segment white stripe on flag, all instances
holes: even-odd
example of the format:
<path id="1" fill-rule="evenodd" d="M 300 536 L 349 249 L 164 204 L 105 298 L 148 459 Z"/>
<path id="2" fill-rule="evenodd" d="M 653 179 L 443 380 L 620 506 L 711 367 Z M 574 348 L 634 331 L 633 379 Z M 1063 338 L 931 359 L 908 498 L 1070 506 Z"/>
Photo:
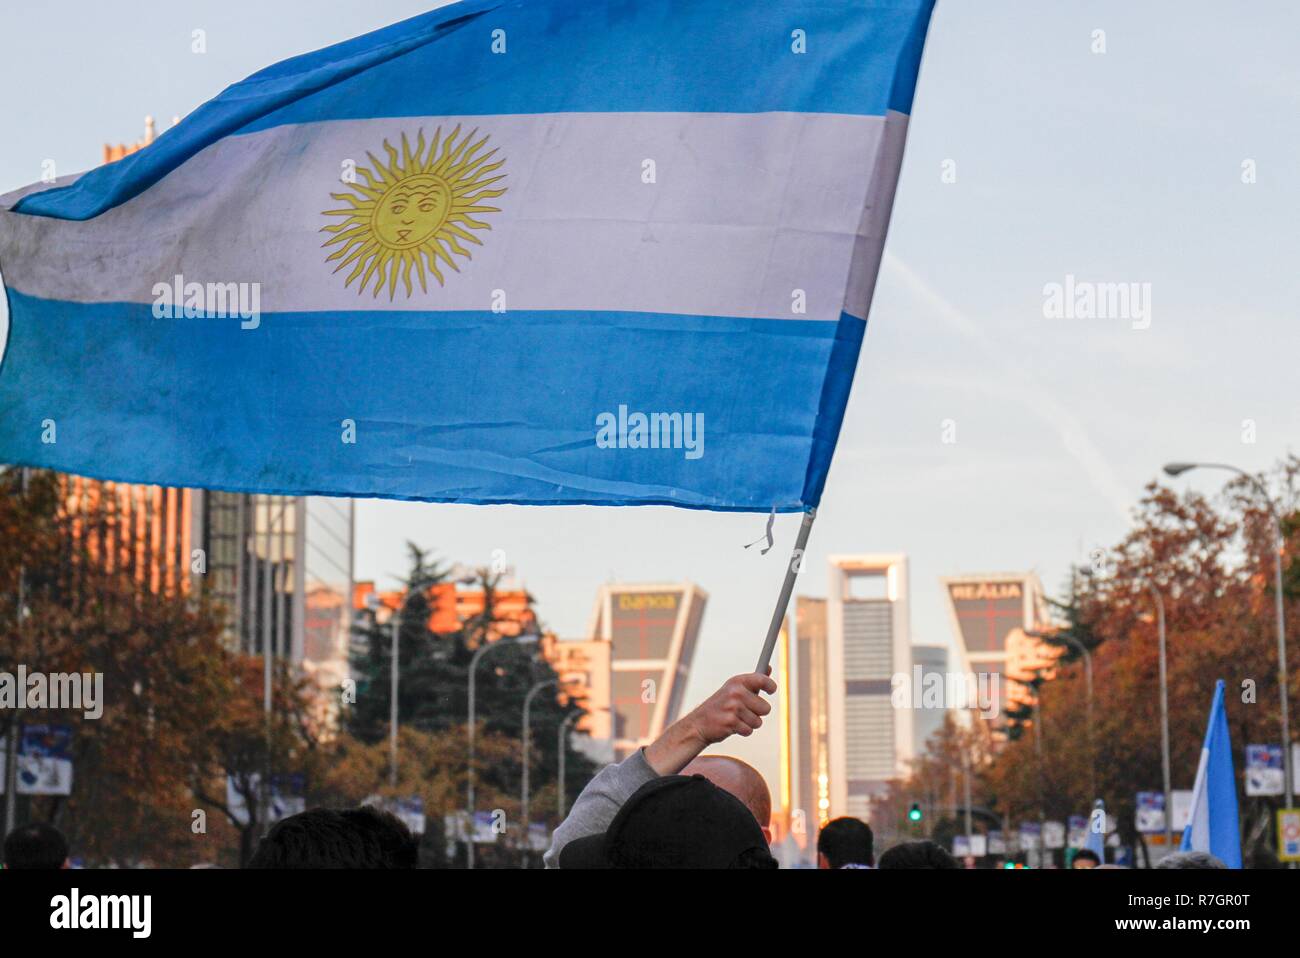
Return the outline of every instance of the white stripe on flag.
<path id="1" fill-rule="evenodd" d="M 151 303 L 154 285 L 181 275 L 187 283 L 260 283 L 262 312 L 374 309 L 489 310 L 503 292 L 507 309 L 621 310 L 711 316 L 837 320 L 843 309 L 863 317 L 878 264 L 904 141 L 906 118 L 817 114 L 565 113 L 557 114 L 352 120 L 284 126 L 218 141 L 127 203 L 84 223 L 6 213 L 6 279 L 13 288 L 33 296 L 66 301 Z M 444 287 L 430 276 L 428 292 L 368 288 L 362 296 L 326 258 L 324 226 L 342 221 L 324 214 L 343 205 L 330 194 L 352 192 L 339 178 L 348 170 L 391 164 L 384 140 L 401 152 L 403 132 L 414 147 L 419 132 L 448 134 L 457 124 L 490 137 L 486 149 L 498 148 L 506 195 L 482 201 L 501 210 L 478 217 L 492 229 L 474 232 L 483 245 L 465 245 L 473 260 L 455 257 L 460 273 L 443 266 Z M 793 308 L 797 289 L 805 292 L 806 313 Z"/>
<path id="2" fill-rule="evenodd" d="M 1190 816 L 1190 846 L 1192 850 L 1210 852 L 1210 830 L 1208 792 L 1208 765 L 1211 751 L 1207 748 L 1203 748 L 1201 754 L 1194 783 Z"/>

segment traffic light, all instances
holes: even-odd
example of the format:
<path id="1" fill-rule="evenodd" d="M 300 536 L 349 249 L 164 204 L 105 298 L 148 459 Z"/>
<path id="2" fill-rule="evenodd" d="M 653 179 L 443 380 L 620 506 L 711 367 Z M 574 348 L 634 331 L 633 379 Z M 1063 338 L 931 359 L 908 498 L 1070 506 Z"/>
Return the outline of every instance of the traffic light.
<path id="1" fill-rule="evenodd" d="M 911 823 L 919 823 L 923 817 L 923 813 L 919 802 L 913 802 L 908 812 L 908 818 Z"/>

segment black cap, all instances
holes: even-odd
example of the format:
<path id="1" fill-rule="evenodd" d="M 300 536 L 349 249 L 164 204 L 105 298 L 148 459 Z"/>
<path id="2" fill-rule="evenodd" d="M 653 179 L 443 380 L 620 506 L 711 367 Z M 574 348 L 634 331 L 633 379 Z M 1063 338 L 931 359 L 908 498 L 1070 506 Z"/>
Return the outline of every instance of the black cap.
<path id="1" fill-rule="evenodd" d="M 743 853 L 752 849 L 768 850 L 763 831 L 748 808 L 735 797 L 700 775 L 688 776 L 677 775 L 658 778 L 642 786 L 624 804 L 605 833 L 581 838 L 567 843 L 560 852 L 559 864 L 562 869 L 599 868 L 685 868 L 726 869 Z"/>

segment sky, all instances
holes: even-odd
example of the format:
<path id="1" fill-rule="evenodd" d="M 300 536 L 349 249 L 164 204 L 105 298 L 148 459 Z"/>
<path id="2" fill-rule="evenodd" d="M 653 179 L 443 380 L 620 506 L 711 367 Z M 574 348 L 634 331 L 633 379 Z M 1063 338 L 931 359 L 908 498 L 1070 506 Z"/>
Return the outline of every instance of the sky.
<path id="1" fill-rule="evenodd" d="M 825 595 L 827 554 L 904 551 L 910 559 L 913 642 L 952 645 L 940 576 L 1031 569 L 1057 592 L 1071 563 L 1123 538 L 1133 506 L 1165 460 L 1217 460 L 1261 470 L 1296 447 L 1300 407 L 1295 401 L 1296 303 L 1300 301 L 1300 62 L 1294 55 L 1300 8 L 1289 0 L 1263 0 L 1246 8 L 1183 0 L 1128 1 L 939 0 L 925 52 L 891 229 L 853 392 L 797 594 Z M 67 0 L 56 15 L 36 4 L 0 10 L 0 194 L 37 180 L 50 159 L 60 175 L 98 165 L 103 144 L 137 140 L 147 113 L 164 125 L 261 67 L 430 9 L 430 0 L 377 0 L 371 3 L 134 0 L 129 6 Z M 405 569 L 404 543 L 410 539 L 451 561 L 486 565 L 499 550 L 538 600 L 541 619 L 564 638 L 584 636 L 597 588 L 604 581 L 695 581 L 711 596 L 687 694 L 697 702 L 730 675 L 753 669 L 799 518 L 777 517 L 775 549 L 764 557 L 742 546 L 762 535 L 766 517 L 663 508 L 479 507 L 366 500 L 357 507 L 357 576 L 392 585 Z M 1051 316 L 1045 287 L 1072 282 L 1136 284 L 1146 308 L 1121 317 Z M 733 748 L 775 781 L 776 735 L 771 724 Z M 1206 472 L 1176 481 L 1209 491 L 1220 478 Z M 206 53 L 191 52 L 195 29 L 205 30 Z"/>

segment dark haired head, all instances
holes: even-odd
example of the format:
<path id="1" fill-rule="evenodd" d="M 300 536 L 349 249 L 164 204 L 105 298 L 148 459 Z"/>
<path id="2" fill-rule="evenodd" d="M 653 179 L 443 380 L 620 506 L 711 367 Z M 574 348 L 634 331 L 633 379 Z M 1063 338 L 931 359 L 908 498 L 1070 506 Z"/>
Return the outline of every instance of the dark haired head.
<path id="1" fill-rule="evenodd" d="M 66 840 L 60 831 L 51 825 L 37 822 L 14 829 L 5 839 L 3 849 L 4 864 L 7 869 L 40 869 L 53 870 L 63 868 L 68 858 L 68 848 Z"/>
<path id="2" fill-rule="evenodd" d="M 391 812 L 366 805 L 353 810 L 346 810 L 341 813 L 346 820 L 373 837 L 390 863 L 387 867 L 397 869 L 413 869 L 417 867 L 418 853 L 417 842 L 406 825 Z"/>
<path id="3" fill-rule="evenodd" d="M 594 868 L 649 869 L 770 869 L 779 867 L 768 848 L 766 837 L 750 810 L 737 798 L 699 774 L 658 777 L 642 786 L 625 802 L 605 832 L 574 839 L 562 848 L 559 861 L 561 869 Z"/>
<path id="4" fill-rule="evenodd" d="M 247 867 L 256 869 L 399 869 L 415 867 L 415 842 L 406 826 L 389 813 L 364 807 L 341 812 L 323 808 L 312 809 L 289 817 L 275 824 L 262 840 Z"/>
<path id="5" fill-rule="evenodd" d="M 1102 864 L 1102 860 L 1098 854 L 1090 849 L 1084 848 L 1076 851 L 1071 860 L 1071 867 L 1080 867 L 1076 864 L 1081 861 L 1090 862 L 1095 866 Z"/>
<path id="6" fill-rule="evenodd" d="M 873 834 L 869 826 L 858 819 L 850 817 L 841 817 L 828 822 L 818 831 L 817 852 L 826 858 L 829 869 L 839 869 L 849 865 L 869 866 L 874 864 L 873 843 Z"/>
<path id="7" fill-rule="evenodd" d="M 1201 851 L 1186 851 L 1171 854 L 1160 860 L 1154 867 L 1158 869 L 1224 869 L 1228 867 L 1224 862 L 1209 853 Z"/>
<path id="8" fill-rule="evenodd" d="M 730 870 L 739 869 L 773 870 L 779 868 L 779 864 L 767 848 L 752 847 L 742 852 L 726 867 Z"/>
<path id="9" fill-rule="evenodd" d="M 902 843 L 887 850 L 880 858 L 878 868 L 882 870 L 917 869 L 957 869 L 961 867 L 954 857 L 934 841 L 921 840 Z"/>

